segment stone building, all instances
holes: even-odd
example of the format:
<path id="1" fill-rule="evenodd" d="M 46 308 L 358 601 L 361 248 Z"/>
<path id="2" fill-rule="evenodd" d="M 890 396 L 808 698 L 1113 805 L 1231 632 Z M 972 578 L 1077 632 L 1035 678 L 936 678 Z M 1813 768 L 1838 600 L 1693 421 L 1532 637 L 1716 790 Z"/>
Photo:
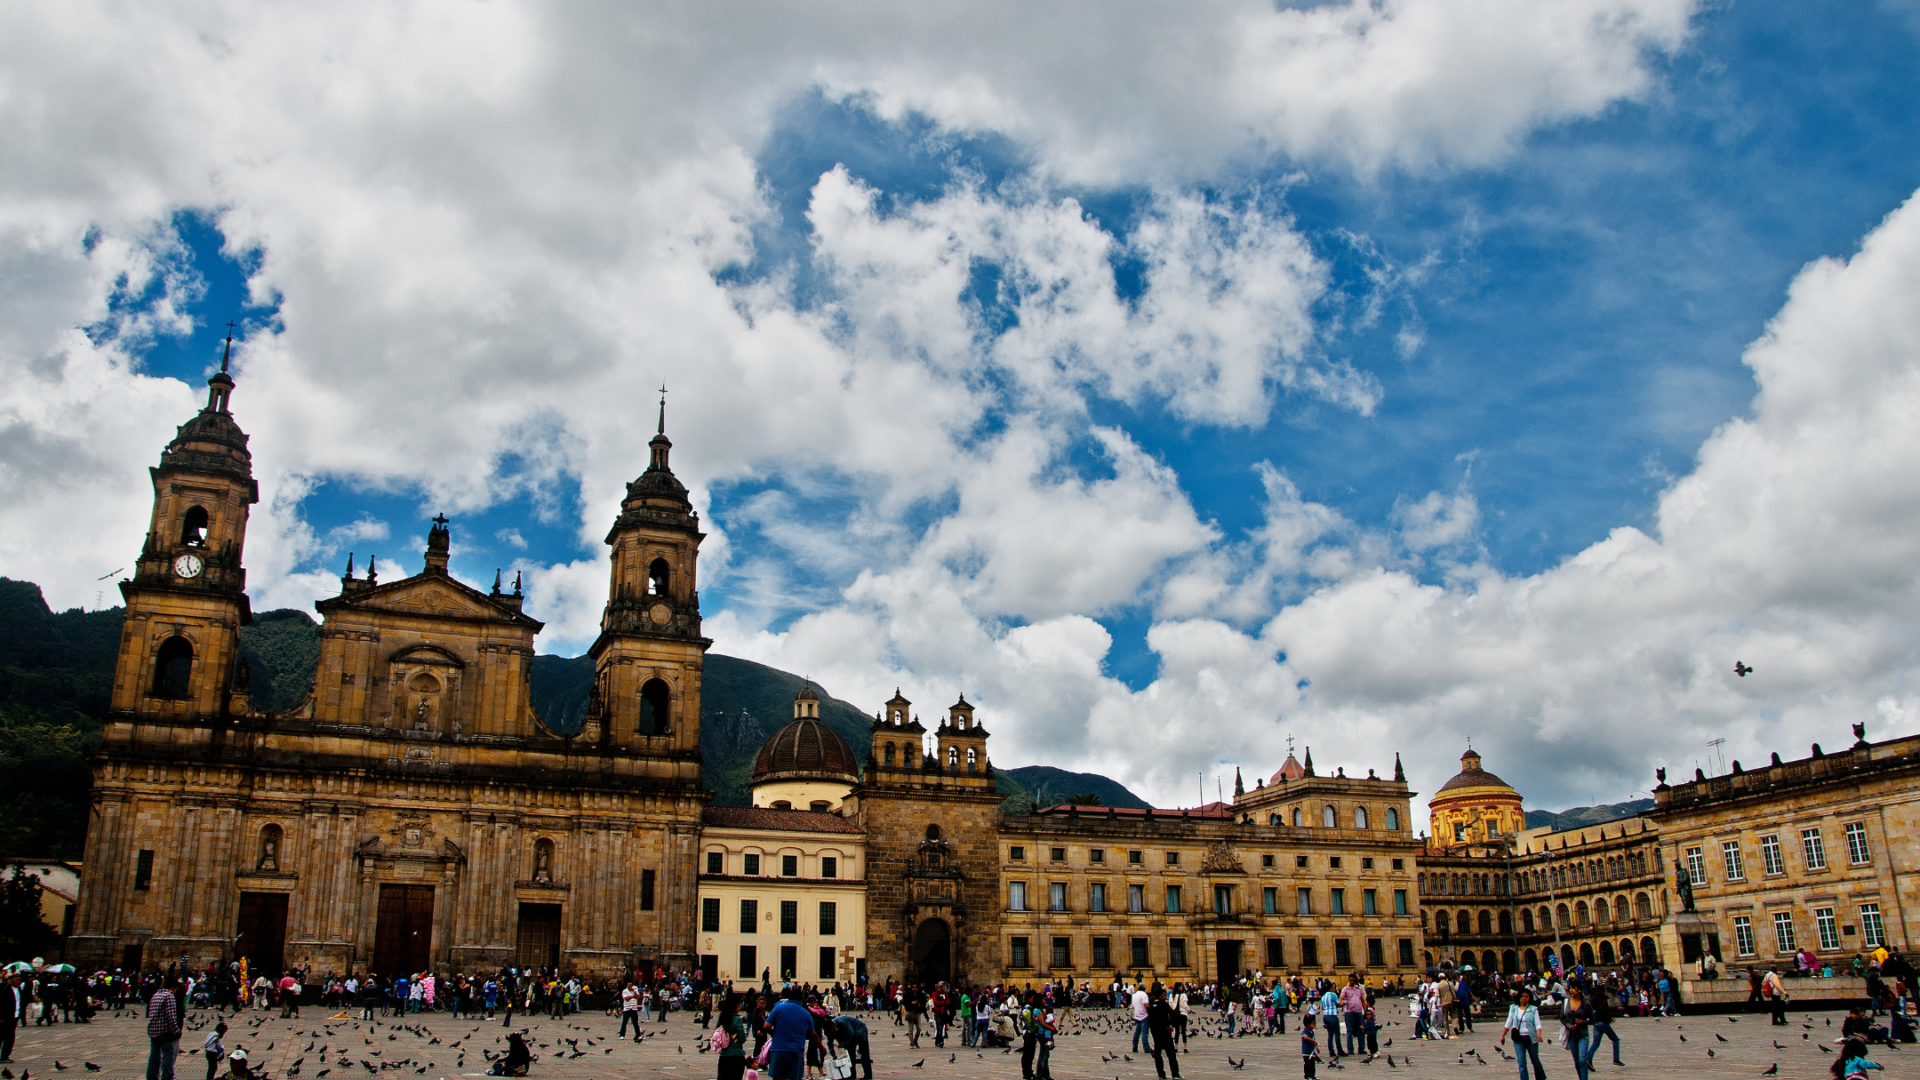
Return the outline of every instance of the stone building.
<path id="1" fill-rule="evenodd" d="M 743 982 L 794 979 L 816 983 L 853 982 L 866 971 L 867 937 L 866 845 L 860 827 L 841 815 L 847 797 L 858 783 L 856 756 L 843 739 L 819 720 L 819 698 L 809 686 L 796 697 L 793 718 L 764 742 L 753 768 L 752 807 L 707 807 L 703 816 L 699 943 L 700 966 L 710 979 Z"/>
<path id="2" fill-rule="evenodd" d="M 1660 926 L 1667 913 L 1658 830 L 1646 819 L 1634 818 L 1568 830 L 1526 829 L 1521 795 L 1482 766 L 1482 758 L 1470 749 L 1462 756 L 1462 769 L 1429 801 L 1432 832 L 1418 858 L 1428 964 L 1448 963 L 1511 973 L 1543 970 L 1556 955 L 1563 965 L 1608 968 L 1661 961 Z"/>
<path id="3" fill-rule="evenodd" d="M 1768 765 L 1749 770 L 1736 761 L 1729 775 L 1708 778 L 1699 770 L 1691 782 L 1667 785 L 1663 770 L 1649 817 L 1658 823 L 1660 842 L 1677 878 L 1684 878 L 1701 920 L 1698 931 L 1675 935 L 1668 947 L 1690 964 L 1706 949 L 1730 963 L 1790 967 L 1796 950 L 1809 949 L 1824 960 L 1838 962 L 1880 946 L 1903 952 L 1913 947 L 1920 905 L 1920 823 L 1920 736 L 1868 743 L 1862 725 L 1854 725 L 1855 743 L 1830 755 L 1815 744 L 1808 757 L 1785 762 L 1775 753 Z"/>
<path id="4" fill-rule="evenodd" d="M 182 426 L 153 471 L 153 517 L 132 578 L 121 585 L 127 611 L 110 712 L 93 766 L 93 810 L 72 951 L 76 964 L 136 968 L 181 958 L 197 964 L 244 955 L 262 971 L 296 963 L 320 972 L 485 969 L 516 962 L 607 974 L 643 961 L 691 962 L 701 790 L 698 750 L 701 638 L 695 572 L 699 520 L 670 469 L 663 421 L 646 472 L 631 485 L 609 539 L 615 558 L 586 732 L 569 738 L 545 728 L 528 697 L 536 621 L 522 613 L 519 593 L 477 589 L 450 576 L 448 522 L 436 518 L 420 574 L 386 583 L 349 565 L 339 595 L 322 601 L 321 655 L 314 687 L 295 708 L 266 714 L 251 707 L 236 638 L 249 618 L 242 556 L 248 509 L 257 497 L 246 439 L 229 411 L 234 382 L 222 367 L 199 414 Z"/>
<path id="5" fill-rule="evenodd" d="M 1247 792 L 1237 778 L 1234 800 L 1186 810 L 1137 810 L 1067 805 L 1002 818 L 1000 829 L 1000 977 L 1008 979 L 1090 979 L 1099 984 L 1118 975 L 1180 981 L 1231 979 L 1246 971 L 1385 976 L 1415 974 L 1421 950 L 1409 789 L 1396 763 L 1395 779 L 1319 777 L 1291 757 L 1274 778 Z"/>

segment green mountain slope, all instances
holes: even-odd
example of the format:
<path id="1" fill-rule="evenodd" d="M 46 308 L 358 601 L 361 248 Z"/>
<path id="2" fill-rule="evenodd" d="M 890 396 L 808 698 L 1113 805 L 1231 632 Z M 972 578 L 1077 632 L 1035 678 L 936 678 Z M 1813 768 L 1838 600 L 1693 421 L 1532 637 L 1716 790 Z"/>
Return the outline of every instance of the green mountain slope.
<path id="1" fill-rule="evenodd" d="M 1606 823 L 1631 817 L 1654 807 L 1654 800 L 1644 799 L 1589 807 L 1577 807 L 1562 812 L 1538 811 L 1527 811 L 1525 817 L 1529 828 L 1551 827 L 1557 830 L 1578 828 Z"/>
<path id="2" fill-rule="evenodd" d="M 1035 765 L 1000 771 L 1028 792 L 1039 806 L 1044 807 L 1063 802 L 1074 796 L 1091 795 L 1098 799 L 1099 805 L 1127 808 L 1150 808 L 1150 804 L 1119 783 L 1099 774 L 1073 772 L 1043 765 Z"/>
<path id="3" fill-rule="evenodd" d="M 83 759 L 97 743 L 110 696 L 122 618 L 121 610 L 51 612 L 36 584 L 0 578 L 0 697 L 0 854 L 8 858 L 80 858 L 90 807 L 90 773 Z"/>

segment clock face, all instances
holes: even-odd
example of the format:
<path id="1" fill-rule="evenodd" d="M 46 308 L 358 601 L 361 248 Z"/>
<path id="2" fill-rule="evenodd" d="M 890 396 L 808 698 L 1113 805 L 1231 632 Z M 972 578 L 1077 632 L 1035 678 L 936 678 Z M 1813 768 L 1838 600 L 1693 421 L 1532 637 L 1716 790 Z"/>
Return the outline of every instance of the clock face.
<path id="1" fill-rule="evenodd" d="M 198 576 L 204 568 L 204 564 L 201 558 L 193 553 L 179 555 L 173 562 L 173 569 L 177 576 L 190 579 Z"/>

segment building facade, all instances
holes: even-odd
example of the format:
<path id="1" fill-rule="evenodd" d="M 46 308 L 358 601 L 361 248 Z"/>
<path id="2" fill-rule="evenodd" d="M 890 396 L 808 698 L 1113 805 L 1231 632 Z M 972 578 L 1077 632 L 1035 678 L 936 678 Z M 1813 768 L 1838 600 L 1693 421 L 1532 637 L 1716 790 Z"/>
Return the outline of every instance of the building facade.
<path id="1" fill-rule="evenodd" d="M 1808 757 L 1785 762 L 1775 753 L 1768 765 L 1748 771 L 1735 761 L 1731 774 L 1668 785 L 1662 772 L 1650 817 L 1658 823 L 1665 858 L 1685 883 L 1704 928 L 1673 943 L 1684 961 L 1695 961 L 1704 948 L 1730 963 L 1790 967 L 1798 950 L 1810 950 L 1823 961 L 1840 961 L 1881 947 L 1904 952 L 1912 947 L 1920 914 L 1920 882 L 1915 870 L 1920 844 L 1920 736 L 1868 743 L 1862 725 L 1855 725 L 1855 742 L 1845 750 L 1826 754 L 1816 743 Z"/>
<path id="2" fill-rule="evenodd" d="M 518 963 L 610 974 L 643 962 L 691 962 L 701 791 L 698 752 L 700 637 L 694 566 L 700 531 L 684 488 L 672 477 L 663 422 L 648 470 L 631 485 L 609 541 L 616 551 L 587 731 L 571 738 L 547 729 L 531 705 L 527 686 L 538 622 L 523 614 L 519 594 L 475 589 L 449 575 L 450 529 L 436 518 L 420 573 L 383 584 L 373 563 L 358 577 L 350 560 L 339 595 L 322 601 L 321 656 L 313 688 L 295 708 L 270 714 L 251 708 L 237 634 L 249 618 L 242 556 L 248 509 L 256 499 L 246 438 L 229 411 L 234 382 L 222 367 L 199 414 L 182 426 L 153 471 L 153 519 L 132 578 L 121 585 L 127 609 L 110 715 L 92 765 L 94 809 L 71 954 L 77 964 L 131 969 L 183 959 L 196 965 L 246 955 L 258 970 L 298 964 L 319 972 L 484 969 Z"/>

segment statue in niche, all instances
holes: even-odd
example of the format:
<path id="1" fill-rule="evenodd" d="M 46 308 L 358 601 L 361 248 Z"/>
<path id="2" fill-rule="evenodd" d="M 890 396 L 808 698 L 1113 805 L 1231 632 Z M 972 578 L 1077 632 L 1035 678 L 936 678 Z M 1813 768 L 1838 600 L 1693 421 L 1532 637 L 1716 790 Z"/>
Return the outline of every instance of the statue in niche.
<path id="1" fill-rule="evenodd" d="M 542 840 L 536 843 L 533 881 L 542 884 L 550 884 L 552 880 L 551 868 L 553 847 L 550 841 Z"/>
<path id="2" fill-rule="evenodd" d="M 415 730 L 426 730 L 429 725 L 429 706 L 426 699 L 422 698 L 418 704 L 415 716 Z"/>
<path id="3" fill-rule="evenodd" d="M 257 871 L 270 873 L 278 871 L 277 857 L 281 831 L 278 826 L 268 826 L 262 833 L 260 853 L 256 866 Z"/>

